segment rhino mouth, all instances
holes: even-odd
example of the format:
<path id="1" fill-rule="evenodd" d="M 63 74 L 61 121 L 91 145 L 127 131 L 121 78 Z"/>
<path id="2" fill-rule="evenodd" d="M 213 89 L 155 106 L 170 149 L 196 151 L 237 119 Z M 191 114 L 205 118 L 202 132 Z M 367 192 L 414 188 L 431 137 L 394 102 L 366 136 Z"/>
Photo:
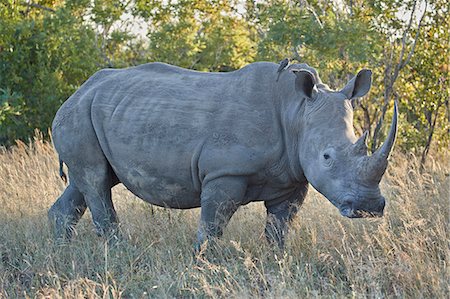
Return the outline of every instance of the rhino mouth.
<path id="1" fill-rule="evenodd" d="M 372 211 L 356 210 L 349 208 L 345 208 L 340 210 L 341 215 L 348 218 L 371 218 L 382 217 L 383 215 L 383 211 Z"/>
<path id="2" fill-rule="evenodd" d="M 374 197 L 370 197 L 362 199 L 354 200 L 347 199 L 339 208 L 341 215 L 348 218 L 369 218 L 382 217 L 384 212 L 385 204 L 385 200 L 383 196 L 378 196 Z"/>

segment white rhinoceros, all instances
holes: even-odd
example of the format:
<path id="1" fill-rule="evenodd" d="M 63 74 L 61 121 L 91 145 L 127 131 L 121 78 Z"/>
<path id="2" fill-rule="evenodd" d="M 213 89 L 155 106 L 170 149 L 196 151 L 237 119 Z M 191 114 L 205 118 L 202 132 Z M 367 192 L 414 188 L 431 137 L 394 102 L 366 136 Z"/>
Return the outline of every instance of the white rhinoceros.
<path id="1" fill-rule="evenodd" d="M 394 143 L 397 127 L 397 109 L 396 105 L 389 135 L 383 146 L 371 156 L 367 156 L 366 133 L 358 141 L 354 133 L 352 99 L 364 96 L 371 87 L 371 70 L 362 70 L 339 91 L 333 91 L 323 84 L 316 71 L 305 64 L 293 64 L 283 71 L 277 82 L 278 64 L 259 62 L 230 73 L 207 73 L 188 70 L 161 63 L 152 63 L 125 69 L 107 69 L 99 71 L 86 81 L 59 109 L 53 123 L 53 143 L 62 161 L 68 166 L 70 183 L 62 195 L 50 209 L 49 216 L 58 237 L 70 236 L 71 230 L 89 206 L 98 234 L 107 235 L 116 234 L 118 221 L 111 197 L 111 188 L 120 182 L 137 196 L 154 205 L 182 209 L 202 207 L 198 233 L 199 245 L 208 238 L 220 236 L 225 226 L 238 207 L 254 201 L 264 201 L 267 212 L 266 237 L 282 248 L 288 223 L 296 214 L 306 195 L 309 182 L 347 217 L 381 216 L 386 202 L 380 192 L 379 183 L 387 166 L 387 159 Z"/>

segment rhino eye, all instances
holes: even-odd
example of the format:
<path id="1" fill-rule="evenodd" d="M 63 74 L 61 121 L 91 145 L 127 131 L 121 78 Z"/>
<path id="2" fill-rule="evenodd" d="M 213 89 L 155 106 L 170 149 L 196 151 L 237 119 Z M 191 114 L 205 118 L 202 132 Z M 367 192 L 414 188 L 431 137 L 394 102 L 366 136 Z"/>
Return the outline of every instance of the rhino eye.
<path id="1" fill-rule="evenodd" d="M 330 155 L 328 154 L 324 154 L 323 156 L 327 161 L 330 157 Z"/>

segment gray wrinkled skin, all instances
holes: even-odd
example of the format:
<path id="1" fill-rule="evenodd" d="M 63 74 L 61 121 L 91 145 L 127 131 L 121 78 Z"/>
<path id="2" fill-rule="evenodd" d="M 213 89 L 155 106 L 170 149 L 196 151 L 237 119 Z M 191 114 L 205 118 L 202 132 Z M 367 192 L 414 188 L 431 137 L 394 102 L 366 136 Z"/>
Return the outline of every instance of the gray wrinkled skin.
<path id="1" fill-rule="evenodd" d="M 183 209 L 201 207 L 201 216 L 198 233 L 199 244 L 212 237 L 218 237 L 237 208 L 253 201 L 264 201 L 267 211 L 266 235 L 268 240 L 283 247 L 288 223 L 296 214 L 306 195 L 309 182 L 336 206 L 344 216 L 351 217 L 382 215 L 385 202 L 378 185 L 387 164 L 387 158 L 395 137 L 396 122 L 391 129 L 391 141 L 371 157 L 366 156 L 365 135 L 358 142 L 353 130 L 351 99 L 363 96 L 370 90 L 371 72 L 364 69 L 340 91 L 333 91 L 323 84 L 315 70 L 305 64 L 292 65 L 277 78 L 277 64 L 261 62 L 251 64 L 237 71 L 228 73 L 205 73 L 192 71 L 160 63 L 152 63 L 120 70 L 108 69 L 99 71 L 83 84 L 59 109 L 53 123 L 53 141 L 60 158 L 68 166 L 70 184 L 48 213 L 58 238 L 70 236 L 73 228 L 88 206 L 99 234 L 113 237 L 117 232 L 118 219 L 111 198 L 111 187 L 122 182 L 132 193 L 150 203 L 160 206 Z"/>

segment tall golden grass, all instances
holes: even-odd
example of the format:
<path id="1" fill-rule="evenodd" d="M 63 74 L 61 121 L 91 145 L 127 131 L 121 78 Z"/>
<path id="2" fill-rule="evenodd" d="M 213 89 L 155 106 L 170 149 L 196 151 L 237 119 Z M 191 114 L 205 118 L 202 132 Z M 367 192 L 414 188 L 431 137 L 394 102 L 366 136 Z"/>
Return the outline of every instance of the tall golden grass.
<path id="1" fill-rule="evenodd" d="M 94 233 L 90 215 L 85 215 L 77 228 L 77 233 L 71 244 L 57 244 L 52 241 L 47 222 L 46 212 L 65 187 L 59 178 L 57 158 L 51 145 L 37 138 L 30 145 L 20 143 L 13 148 L 0 150 L 0 297 L 61 298 L 221 297 L 242 298 L 366 297 L 449 298 L 448 244 L 449 199 L 448 156 L 440 157 L 439 161 L 430 159 L 425 172 L 420 174 L 418 161 L 414 155 L 394 155 L 382 183 L 382 190 L 387 199 L 386 216 L 380 219 L 349 220 L 341 217 L 326 199 L 315 191 L 311 191 L 292 227 L 284 254 L 270 247 L 262 236 L 265 213 L 262 203 L 255 203 L 241 208 L 233 218 L 224 235 L 213 252 L 202 257 L 195 257 L 193 251 L 199 210 L 169 210 L 153 207 L 136 198 L 121 186 L 114 187 L 114 200 L 121 222 L 121 229 L 125 240 L 112 248 Z"/>

